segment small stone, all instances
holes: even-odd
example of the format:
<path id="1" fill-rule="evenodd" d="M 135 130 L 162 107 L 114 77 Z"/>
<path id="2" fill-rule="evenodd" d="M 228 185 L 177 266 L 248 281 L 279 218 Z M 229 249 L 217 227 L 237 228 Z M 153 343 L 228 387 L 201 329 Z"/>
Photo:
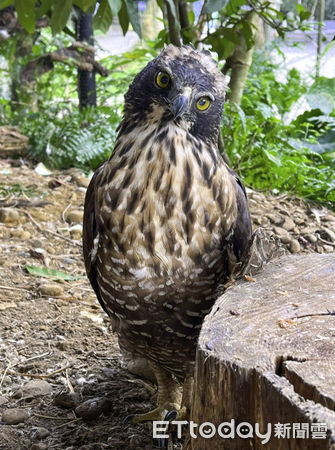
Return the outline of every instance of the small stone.
<path id="1" fill-rule="evenodd" d="M 332 253 L 334 251 L 334 247 L 330 245 L 325 245 L 327 244 L 323 245 L 323 250 L 324 248 L 325 253 Z"/>
<path id="2" fill-rule="evenodd" d="M 13 224 L 18 223 L 20 220 L 20 215 L 18 211 L 16 209 L 7 207 L 9 208 L 0 208 L 0 222 L 4 223 Z"/>
<path id="3" fill-rule="evenodd" d="M 33 444 L 30 448 L 30 450 L 47 450 L 48 446 L 46 444 L 42 443 L 37 443 Z"/>
<path id="4" fill-rule="evenodd" d="M 52 255 L 56 253 L 56 251 L 52 246 L 48 246 L 46 249 L 47 252 Z"/>
<path id="5" fill-rule="evenodd" d="M 73 210 L 68 213 L 66 217 L 66 221 L 69 223 L 82 223 L 83 221 L 83 211 L 79 210 Z"/>
<path id="6" fill-rule="evenodd" d="M 311 243 L 316 243 L 317 241 L 317 237 L 313 234 L 308 234 L 304 236 L 306 240 L 310 242 Z"/>
<path id="7" fill-rule="evenodd" d="M 43 427 L 37 427 L 32 434 L 31 438 L 34 440 L 39 440 L 43 439 L 48 436 L 50 435 L 50 431 L 47 429 Z"/>
<path id="8" fill-rule="evenodd" d="M 21 228 L 17 228 L 17 229 L 12 230 L 10 234 L 11 234 L 12 237 L 27 240 L 31 238 L 31 234 L 27 231 L 26 231 Z"/>
<path id="9" fill-rule="evenodd" d="M 288 231 L 280 227 L 275 226 L 274 228 L 273 226 L 273 230 L 277 236 L 279 236 L 280 240 L 283 236 L 289 236 Z"/>
<path id="10" fill-rule="evenodd" d="M 129 448 L 136 448 L 141 447 L 142 441 L 143 443 L 143 438 L 139 435 L 135 435 L 137 434 L 130 436 L 129 444 Z"/>
<path id="11" fill-rule="evenodd" d="M 13 409 L 8 409 L 2 413 L 2 420 L 5 424 L 10 425 L 14 425 L 25 422 L 30 416 L 30 414 L 28 410 L 20 408 L 11 408 Z"/>
<path id="12" fill-rule="evenodd" d="M 270 213 L 268 214 L 266 214 L 266 216 L 273 224 L 278 226 L 282 224 L 283 222 L 283 218 L 282 216 Z"/>
<path id="13" fill-rule="evenodd" d="M 102 413 L 106 413 L 110 411 L 112 406 L 111 401 L 105 398 L 97 397 L 98 398 L 93 398 L 86 401 L 82 403 L 75 408 L 75 412 L 78 416 L 83 418 L 87 420 L 92 420 L 98 418 Z"/>
<path id="14" fill-rule="evenodd" d="M 292 239 L 289 245 L 289 249 L 291 253 L 296 253 L 300 252 L 301 246 L 300 248 L 300 244 L 297 239 Z"/>
<path id="15" fill-rule="evenodd" d="M 285 217 L 283 224 L 282 223 L 281 227 L 288 231 L 291 231 L 295 228 L 295 224 L 293 220 L 289 217 Z"/>
<path id="16" fill-rule="evenodd" d="M 28 382 L 21 388 L 23 396 L 26 397 L 36 397 L 46 395 L 51 393 L 52 391 L 52 387 L 47 381 L 43 380 L 35 379 L 37 380 L 32 380 Z"/>
<path id="17" fill-rule="evenodd" d="M 80 175 L 73 175 L 73 179 L 79 187 L 83 187 L 87 188 L 90 182 L 90 181 L 87 177 Z"/>
<path id="18" fill-rule="evenodd" d="M 324 252 L 324 248 L 322 246 L 318 245 L 317 244 L 316 250 L 318 253 L 323 254 Z"/>
<path id="19" fill-rule="evenodd" d="M 292 237 L 289 234 L 280 236 L 279 237 L 282 243 L 287 244 L 288 244 L 292 241 Z"/>
<path id="20" fill-rule="evenodd" d="M 63 407 L 71 409 L 75 408 L 80 404 L 81 398 L 80 394 L 76 392 L 60 392 L 55 396 L 54 401 L 55 404 Z"/>
<path id="21" fill-rule="evenodd" d="M 43 248 L 43 243 L 42 241 L 38 239 L 35 239 L 30 242 L 30 243 L 33 248 Z"/>
<path id="22" fill-rule="evenodd" d="M 39 293 L 42 295 L 50 297 L 59 297 L 65 294 L 64 293 L 63 287 L 57 284 L 42 284 L 39 288 Z"/>
<path id="23" fill-rule="evenodd" d="M 8 401 L 8 399 L 6 397 L 2 396 L 0 396 L 0 407 L 7 403 Z"/>
<path id="24" fill-rule="evenodd" d="M 331 242 L 335 242 L 335 232 L 328 228 L 323 228 L 322 233 L 323 231 L 323 234 L 326 238 L 328 240 Z"/>

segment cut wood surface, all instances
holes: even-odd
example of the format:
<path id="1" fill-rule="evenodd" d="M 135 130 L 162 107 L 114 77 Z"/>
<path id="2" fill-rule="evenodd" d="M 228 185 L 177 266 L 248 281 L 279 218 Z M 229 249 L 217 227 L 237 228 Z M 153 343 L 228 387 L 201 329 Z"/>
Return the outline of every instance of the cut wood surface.
<path id="1" fill-rule="evenodd" d="M 241 280 L 225 292 L 218 300 L 204 322 L 198 344 L 195 378 L 195 385 L 191 419 L 196 425 L 211 421 L 217 428 L 220 423 L 235 420 L 236 426 L 242 422 L 248 422 L 254 427 L 257 422 L 262 433 L 270 423 L 273 431 L 269 442 L 262 444 L 261 439 L 247 427 L 249 438 L 239 438 L 237 432 L 235 439 L 223 438 L 216 432 L 212 438 L 202 437 L 199 432 L 196 439 L 188 437 L 185 448 L 198 449 L 310 449 L 335 449 L 335 314 L 335 256 L 314 254 L 284 257 L 267 265 L 263 271 L 254 277 L 255 281 Z M 287 424 L 291 435 L 280 439 L 275 436 L 276 423 Z M 327 424 L 326 439 L 315 439 L 315 423 Z M 306 431 L 293 432 L 293 428 L 308 428 L 309 438 L 305 436 Z"/>

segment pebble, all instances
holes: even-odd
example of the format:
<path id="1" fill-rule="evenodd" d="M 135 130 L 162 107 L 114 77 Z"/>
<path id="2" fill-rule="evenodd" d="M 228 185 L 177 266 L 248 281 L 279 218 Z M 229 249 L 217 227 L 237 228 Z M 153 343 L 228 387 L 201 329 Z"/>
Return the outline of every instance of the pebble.
<path id="1" fill-rule="evenodd" d="M 81 396 L 79 393 L 75 392 L 60 392 L 55 396 L 54 401 L 55 404 L 63 407 L 71 409 L 75 408 L 79 405 L 81 400 Z"/>
<path id="2" fill-rule="evenodd" d="M 8 399 L 6 397 L 2 396 L 0 396 L 0 407 L 7 403 L 8 401 Z"/>
<path id="3" fill-rule="evenodd" d="M 90 182 L 90 181 L 87 177 L 79 175 L 73 175 L 72 177 L 73 179 L 79 187 L 83 187 L 87 188 Z"/>
<path id="4" fill-rule="evenodd" d="M 327 253 L 332 253 L 334 251 L 334 247 L 330 245 L 325 245 L 327 244 L 323 245 L 324 251 Z"/>
<path id="5" fill-rule="evenodd" d="M 22 394 L 25 397 L 36 397 L 46 395 L 51 393 L 52 391 L 52 387 L 48 382 L 44 380 L 36 379 L 37 380 L 32 380 L 28 382 L 21 388 Z"/>
<path id="6" fill-rule="evenodd" d="M 79 405 L 75 408 L 75 412 L 78 416 L 83 418 L 87 420 L 92 420 L 98 418 L 102 413 L 106 413 L 110 411 L 112 407 L 111 401 L 105 398 L 98 397 L 87 400 Z"/>
<path id="7" fill-rule="evenodd" d="M 306 240 L 310 242 L 311 243 L 316 243 L 317 241 L 317 237 L 313 234 L 308 234 L 304 236 Z"/>
<path id="8" fill-rule="evenodd" d="M 47 450 L 48 446 L 46 444 L 42 443 L 34 443 L 30 448 L 30 450 Z"/>
<path id="9" fill-rule="evenodd" d="M 82 210 L 73 210 L 68 213 L 66 217 L 66 221 L 69 223 L 82 223 L 83 221 L 83 214 L 84 214 Z"/>
<path id="10" fill-rule="evenodd" d="M 26 231 L 21 228 L 19 228 L 12 230 L 10 233 L 11 236 L 15 238 L 19 238 L 22 239 L 27 240 L 31 238 L 31 234 L 27 231 Z"/>
<path id="11" fill-rule="evenodd" d="M 62 286 L 59 285 L 54 283 L 55 284 L 42 284 L 39 288 L 39 293 L 42 295 L 50 297 L 59 297 L 63 295 L 64 295 L 64 291 L 62 287 Z"/>
<path id="12" fill-rule="evenodd" d="M 18 211 L 16 209 L 8 207 L 9 208 L 0 208 L 0 222 L 5 223 L 12 224 L 16 224 L 20 222 L 20 215 Z"/>
<path id="13" fill-rule="evenodd" d="M 8 409 L 2 413 L 2 420 L 5 424 L 10 425 L 14 425 L 25 422 L 30 416 L 30 414 L 28 410 L 20 408 L 11 408 L 13 409 Z"/>
<path id="14" fill-rule="evenodd" d="M 301 246 L 300 248 L 300 244 L 297 239 L 292 239 L 289 245 L 289 249 L 291 253 L 296 253 L 300 252 Z"/>
<path id="15" fill-rule="evenodd" d="M 335 242 L 335 231 L 334 233 L 331 229 L 327 228 L 323 228 L 323 234 L 325 234 L 327 239 L 331 242 Z"/>
<path id="16" fill-rule="evenodd" d="M 274 214 L 270 213 L 268 214 L 266 214 L 266 216 L 273 224 L 278 226 L 282 224 L 283 222 L 283 218 L 279 215 Z"/>
<path id="17" fill-rule="evenodd" d="M 290 231 L 294 230 L 295 226 L 295 222 L 289 217 L 285 217 L 283 224 L 282 223 L 281 227 L 288 231 Z"/>
<path id="18" fill-rule="evenodd" d="M 47 429 L 43 427 L 37 427 L 33 432 L 31 436 L 32 439 L 35 440 L 39 440 L 43 439 L 48 436 L 50 435 L 50 431 Z"/>

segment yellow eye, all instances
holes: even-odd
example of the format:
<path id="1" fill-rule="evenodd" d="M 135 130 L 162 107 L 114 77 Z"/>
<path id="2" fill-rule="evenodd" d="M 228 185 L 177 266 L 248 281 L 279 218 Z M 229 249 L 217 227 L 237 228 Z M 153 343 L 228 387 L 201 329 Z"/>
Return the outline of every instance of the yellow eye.
<path id="1" fill-rule="evenodd" d="M 161 71 L 159 72 L 158 72 L 156 76 L 155 81 L 158 87 L 163 88 L 167 88 L 169 85 L 170 81 L 170 77 L 168 73 Z"/>
<path id="2" fill-rule="evenodd" d="M 201 111 L 207 110 L 211 103 L 211 99 L 209 97 L 205 96 L 203 97 L 201 97 L 197 100 L 196 105 L 197 109 Z"/>

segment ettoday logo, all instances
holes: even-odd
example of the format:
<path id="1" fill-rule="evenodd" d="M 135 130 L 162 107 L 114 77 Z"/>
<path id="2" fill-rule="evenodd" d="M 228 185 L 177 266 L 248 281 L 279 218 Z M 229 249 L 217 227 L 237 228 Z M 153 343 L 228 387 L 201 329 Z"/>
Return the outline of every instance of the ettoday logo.
<path id="1" fill-rule="evenodd" d="M 273 424 L 269 423 L 263 425 L 262 429 L 266 428 L 265 432 L 261 433 L 260 426 L 257 422 L 253 425 L 247 422 L 236 423 L 235 418 L 229 421 L 225 421 L 216 426 L 210 422 L 205 422 L 198 424 L 192 421 L 153 421 L 153 437 L 159 439 L 169 438 L 167 431 L 169 424 L 176 426 L 178 439 L 182 439 L 182 429 L 183 425 L 188 425 L 191 438 L 196 439 L 199 437 L 207 439 L 210 439 L 217 435 L 224 439 L 234 439 L 238 438 L 247 439 L 256 437 L 260 438 L 262 444 L 268 443 L 272 435 L 276 438 L 281 439 L 289 438 L 298 439 L 326 439 L 327 435 L 327 423 L 277 423 Z"/>

